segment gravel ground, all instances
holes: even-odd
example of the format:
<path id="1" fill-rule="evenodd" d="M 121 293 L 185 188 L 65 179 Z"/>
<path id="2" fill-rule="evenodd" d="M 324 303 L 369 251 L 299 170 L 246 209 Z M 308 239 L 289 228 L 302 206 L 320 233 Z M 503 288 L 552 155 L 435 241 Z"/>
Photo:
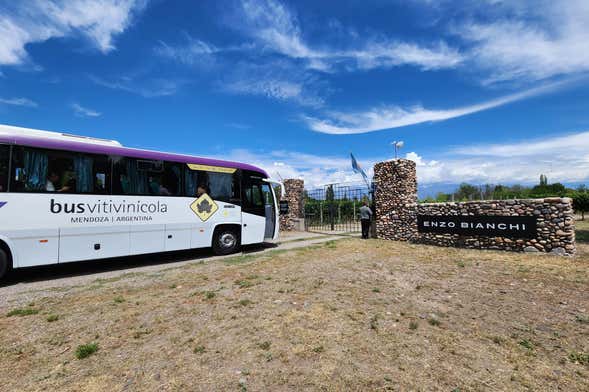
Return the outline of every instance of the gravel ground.
<path id="1" fill-rule="evenodd" d="M 57 285 L 38 291 L 22 291 L 13 295 L 14 301 L 0 306 L 0 375 L 0 391 L 303 391 L 381 391 L 589 391 L 589 224 L 578 225 L 579 255 L 575 258 L 444 248 L 387 241 L 350 239 L 311 244 L 296 240 L 276 248 L 208 262 L 198 260 L 157 265 L 155 270 L 130 269 L 102 279 L 91 273 L 84 283 Z"/>
<path id="2" fill-rule="evenodd" d="M 171 268 L 175 268 L 196 263 L 207 263 L 233 257 L 236 255 L 222 256 L 214 256 L 209 249 L 199 250 L 154 255 L 150 255 L 73 263 L 20 270 L 15 270 L 11 276 L 0 286 L 0 308 L 8 306 L 17 306 L 28 303 L 42 296 L 58 296 L 99 280 L 117 280 L 122 277 L 135 274 L 154 273 Z M 278 241 L 246 247 L 241 254 L 262 253 L 277 249 L 292 249 L 344 238 L 340 236 L 332 236 L 313 233 L 285 233 Z"/>

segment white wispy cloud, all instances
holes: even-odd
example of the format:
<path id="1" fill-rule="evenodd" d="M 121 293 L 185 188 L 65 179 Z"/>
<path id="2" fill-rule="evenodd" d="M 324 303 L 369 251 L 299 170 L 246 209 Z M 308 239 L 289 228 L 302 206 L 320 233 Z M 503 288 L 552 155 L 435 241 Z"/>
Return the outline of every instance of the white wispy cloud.
<path id="1" fill-rule="evenodd" d="M 487 183 L 536 183 L 541 173 L 547 175 L 551 182 L 580 182 L 589 181 L 589 131 L 550 136 L 533 140 L 524 140 L 502 144 L 487 144 L 464 146 L 451 149 L 443 153 L 435 160 L 428 160 L 413 152 L 407 154 L 407 158 L 416 161 L 419 181 L 425 183 L 448 182 L 452 183 L 469 182 L 480 184 Z"/>
<path id="2" fill-rule="evenodd" d="M 154 48 L 154 53 L 162 58 L 177 62 L 181 64 L 189 66 L 209 67 L 215 64 L 215 54 L 222 51 L 210 43 L 187 36 L 187 42 L 180 45 L 171 45 L 163 41 L 159 41 L 159 45 Z"/>
<path id="3" fill-rule="evenodd" d="M 564 3 L 546 0 L 524 0 L 512 2 L 490 1 L 485 6 L 498 15 L 492 22 L 467 21 L 452 28 L 464 42 L 470 44 L 469 57 L 478 68 L 486 72 L 483 76 L 484 82 L 489 83 L 508 81 L 535 81 L 549 78 L 559 75 L 570 75 L 589 71 L 589 4 L 587 0 L 568 0 Z"/>
<path id="4" fill-rule="evenodd" d="M 438 183 L 455 184 L 466 182 L 477 184 L 516 184 L 536 184 L 541 173 L 547 175 L 550 182 L 589 182 L 589 131 L 575 133 L 553 136 L 531 141 L 523 140 L 505 144 L 469 145 L 438 152 L 435 156 L 425 157 L 415 152 L 408 152 L 404 158 L 413 160 L 417 163 L 418 183 L 420 187 Z M 237 149 L 217 158 L 247 162 L 263 168 L 274 178 L 300 178 L 305 180 L 307 188 L 333 183 L 349 183 L 362 184 L 362 178 L 352 171 L 350 159 L 347 154 L 335 155 L 320 155 L 288 150 L 260 151 Z M 374 164 L 392 158 L 388 156 L 373 156 L 365 157 L 358 155 L 359 162 L 371 178 Z"/>
<path id="5" fill-rule="evenodd" d="M 241 130 L 245 130 L 253 128 L 252 127 L 252 126 L 247 124 L 234 122 L 230 122 L 225 124 L 226 127 L 233 128 Z"/>
<path id="6" fill-rule="evenodd" d="M 311 188 L 331 183 L 348 183 L 363 184 L 362 177 L 351 170 L 350 158 L 346 156 L 329 156 L 282 150 L 263 152 L 241 149 L 231 150 L 228 154 L 218 155 L 218 158 L 251 163 L 262 168 L 268 172 L 270 176 L 276 179 L 299 178 L 304 179 L 306 187 Z M 376 163 L 377 159 L 359 159 L 370 177 L 372 173 L 371 161 Z"/>
<path id="7" fill-rule="evenodd" d="M 322 106 L 324 102 L 325 89 L 320 91 L 322 83 L 315 77 L 287 62 L 281 61 L 275 61 L 262 64 L 244 62 L 234 65 L 223 79 L 219 82 L 220 90 L 231 94 L 263 96 L 277 101 L 294 102 L 300 105 L 317 108 Z"/>
<path id="8" fill-rule="evenodd" d="M 139 76 L 135 75 L 125 76 L 119 76 L 111 78 L 104 78 L 93 75 L 89 75 L 90 80 L 96 84 L 103 87 L 115 90 L 119 90 L 149 98 L 153 98 L 174 95 L 184 83 L 184 81 L 174 79 L 170 79 L 158 77 L 154 78 L 143 75 Z"/>
<path id="9" fill-rule="evenodd" d="M 98 117 L 102 115 L 103 114 L 95 110 L 84 107 L 77 103 L 73 103 L 69 106 L 74 112 L 76 116 L 81 117 Z"/>
<path id="10" fill-rule="evenodd" d="M 429 109 L 419 106 L 404 108 L 397 106 L 389 106 L 379 107 L 357 112 L 328 112 L 325 119 L 307 116 L 303 117 L 310 129 L 319 132 L 331 134 L 354 134 L 365 133 L 401 127 L 423 123 L 447 120 L 487 110 L 539 95 L 554 91 L 569 85 L 572 81 L 564 81 L 549 84 L 539 87 L 508 95 L 481 103 L 452 109 Z"/>
<path id="11" fill-rule="evenodd" d="M 475 145 L 459 147 L 452 150 L 452 153 L 456 154 L 472 156 L 499 157 L 520 157 L 543 156 L 542 160 L 552 160 L 563 155 L 568 155 L 575 158 L 583 157 L 585 160 L 589 155 L 589 131 L 546 138 L 528 140 L 516 143 Z"/>
<path id="12" fill-rule="evenodd" d="M 0 104 L 12 105 L 14 106 L 33 107 L 38 107 L 37 103 L 27 98 L 24 98 L 21 97 L 17 98 L 0 98 Z"/>
<path id="13" fill-rule="evenodd" d="M 413 65 L 425 70 L 453 68 L 459 65 L 463 60 L 462 54 L 457 50 L 450 47 L 443 41 L 435 42 L 428 46 L 422 46 L 415 43 L 381 37 L 368 37 L 364 41 L 353 46 L 339 48 L 327 46 L 313 47 L 304 40 L 298 19 L 294 13 L 282 3 L 276 0 L 242 0 L 239 27 L 267 49 L 287 57 L 306 60 L 309 68 L 328 71 L 339 64 L 344 65 L 344 69 L 361 69 L 388 68 L 403 65 Z"/>
<path id="14" fill-rule="evenodd" d="M 112 51 L 115 47 L 113 41 L 115 36 L 126 30 L 130 24 L 134 15 L 143 9 L 148 0 L 32 0 L 22 1 L 6 2 L 0 6 L 0 65 L 17 65 L 29 61 L 26 45 L 34 43 L 43 42 L 49 39 L 70 36 L 82 36 L 89 40 L 95 48 L 104 53 Z"/>

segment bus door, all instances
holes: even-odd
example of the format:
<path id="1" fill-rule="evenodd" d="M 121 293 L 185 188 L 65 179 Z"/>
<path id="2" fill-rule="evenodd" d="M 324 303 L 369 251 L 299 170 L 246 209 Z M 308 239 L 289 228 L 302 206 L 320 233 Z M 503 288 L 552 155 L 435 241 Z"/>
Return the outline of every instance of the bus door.
<path id="1" fill-rule="evenodd" d="M 244 179 L 242 207 L 242 244 L 260 243 L 265 239 L 274 237 L 276 226 L 276 213 L 274 195 L 271 186 L 260 178 L 248 178 Z"/>
<path id="2" fill-rule="evenodd" d="M 269 239 L 273 239 L 276 225 L 276 213 L 274 195 L 273 191 L 271 187 L 268 183 L 263 183 L 261 187 L 264 197 L 264 209 L 266 222 L 265 225 L 265 233 L 264 238 Z"/>

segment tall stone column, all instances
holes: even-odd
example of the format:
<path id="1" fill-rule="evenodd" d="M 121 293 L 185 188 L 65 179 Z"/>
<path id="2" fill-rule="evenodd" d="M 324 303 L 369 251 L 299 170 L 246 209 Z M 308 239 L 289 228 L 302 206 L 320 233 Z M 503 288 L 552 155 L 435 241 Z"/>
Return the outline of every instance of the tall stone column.
<path id="1" fill-rule="evenodd" d="M 304 180 L 298 179 L 287 179 L 283 181 L 285 189 L 285 197 L 281 199 L 288 201 L 289 206 L 289 210 L 288 214 L 282 215 L 280 217 L 280 230 L 285 231 L 304 231 L 304 206 L 303 202 L 304 194 Z"/>
<path id="2" fill-rule="evenodd" d="M 415 162 L 407 159 L 394 159 L 394 160 L 377 163 L 374 167 L 374 175 L 376 186 L 375 196 L 376 220 L 376 237 L 382 239 L 407 241 L 417 238 L 417 189 L 416 166 Z"/>

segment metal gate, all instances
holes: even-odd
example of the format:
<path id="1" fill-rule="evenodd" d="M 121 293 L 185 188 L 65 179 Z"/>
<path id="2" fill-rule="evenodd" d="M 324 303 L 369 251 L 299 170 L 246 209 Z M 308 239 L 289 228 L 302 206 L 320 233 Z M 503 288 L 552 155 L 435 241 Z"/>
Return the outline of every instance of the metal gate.
<path id="1" fill-rule="evenodd" d="M 361 232 L 361 225 L 360 221 L 359 210 L 363 203 L 366 201 L 373 211 L 372 204 L 374 189 L 370 189 L 365 185 L 328 184 L 320 188 L 305 190 L 304 200 L 305 222 L 305 229 L 308 231 L 323 232 L 335 232 L 344 233 Z"/>

